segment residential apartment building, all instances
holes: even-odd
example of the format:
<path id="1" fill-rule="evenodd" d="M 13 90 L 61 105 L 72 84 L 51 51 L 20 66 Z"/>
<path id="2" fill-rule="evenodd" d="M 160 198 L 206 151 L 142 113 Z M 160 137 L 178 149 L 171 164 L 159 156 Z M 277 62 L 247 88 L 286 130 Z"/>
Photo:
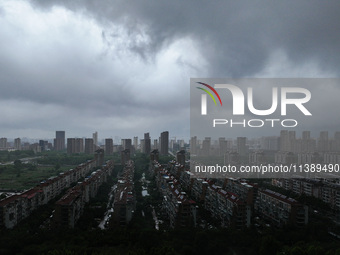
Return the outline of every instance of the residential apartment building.
<path id="1" fill-rule="evenodd" d="M 172 182 L 167 183 L 166 194 L 164 197 L 162 205 L 169 219 L 170 227 L 175 228 L 181 228 L 185 227 L 196 226 L 197 217 L 196 206 L 196 202 L 188 198 L 185 192 L 181 191 L 179 187 Z"/>
<path id="2" fill-rule="evenodd" d="M 15 140 L 14 138 L 14 149 L 17 150 L 21 150 L 22 148 L 21 143 L 21 139 L 20 138 L 16 138 Z"/>
<path id="3" fill-rule="evenodd" d="M 118 180 L 117 187 L 115 194 L 113 209 L 113 213 L 109 223 L 110 228 L 113 228 L 117 226 L 125 226 L 131 221 L 136 205 L 134 190 L 133 175 L 134 177 L 134 163 L 132 160 L 128 160 L 125 164 L 123 171 L 120 175 Z"/>
<path id="4" fill-rule="evenodd" d="M 332 209 L 336 210 L 340 210 L 340 184 L 339 184 L 332 180 L 328 181 L 320 179 L 299 178 L 297 179 L 273 179 L 271 183 L 275 186 L 281 187 L 287 190 L 291 190 L 295 193 L 299 195 L 303 194 L 307 196 L 312 196 L 319 199 L 328 204 Z"/>
<path id="5" fill-rule="evenodd" d="M 167 169 L 163 168 L 157 161 L 153 161 L 152 166 L 155 176 L 157 186 L 163 197 L 162 207 L 166 217 L 169 219 L 169 223 L 172 228 L 183 227 L 196 226 L 197 218 L 197 211 L 196 202 L 188 197 L 186 193 L 182 189 L 180 183 L 173 174 L 169 171 L 175 163 L 173 161 Z"/>
<path id="6" fill-rule="evenodd" d="M 54 146 L 53 144 L 54 150 L 60 151 L 65 149 L 65 131 L 56 131 L 56 138 L 54 140 Z"/>
<path id="7" fill-rule="evenodd" d="M 103 183 L 107 181 L 107 177 L 111 175 L 114 167 L 113 161 L 108 161 L 102 168 L 91 173 L 91 175 L 87 176 L 83 182 L 78 184 L 74 187 L 68 190 L 64 196 L 55 203 L 55 210 L 53 218 L 53 222 L 55 227 L 62 226 L 67 226 L 73 228 L 83 213 L 85 204 L 89 202 L 91 198 L 97 197 L 96 196 L 99 188 Z"/>
<path id="8" fill-rule="evenodd" d="M 70 154 L 79 153 L 83 153 L 84 151 L 84 139 L 82 138 L 68 138 L 67 141 L 67 154 L 72 155 Z"/>
<path id="9" fill-rule="evenodd" d="M 258 194 L 255 205 L 255 211 L 261 216 L 268 220 L 276 226 L 281 226 L 285 225 L 290 224 L 298 226 L 302 226 L 308 223 L 308 207 L 301 204 L 294 199 L 268 189 L 259 189 Z"/>
<path id="10" fill-rule="evenodd" d="M 46 204 L 60 194 L 64 189 L 69 188 L 71 184 L 77 182 L 81 178 L 85 178 L 92 170 L 96 165 L 96 160 L 90 160 L 79 165 L 75 168 L 60 174 L 58 176 L 52 177 L 47 180 L 43 181 L 37 186 L 22 193 L 8 197 L 0 201 L 0 227 L 12 228 L 18 224 L 22 220 L 27 217 L 36 209 L 40 206 Z"/>
<path id="11" fill-rule="evenodd" d="M 85 151 L 84 149 L 85 154 L 93 154 L 95 150 L 96 147 L 95 146 L 93 138 L 85 138 Z"/>
<path id="12" fill-rule="evenodd" d="M 7 138 L 3 138 L 5 137 L 1 138 L 0 139 L 0 150 L 6 150 L 8 146 L 7 145 Z"/>
<path id="13" fill-rule="evenodd" d="M 112 155 L 113 153 L 113 139 L 111 138 L 107 138 L 109 139 L 105 139 L 105 154 L 108 155 Z"/>
<path id="14" fill-rule="evenodd" d="M 169 132 L 167 131 L 165 131 L 161 133 L 160 140 L 160 154 L 163 155 L 168 155 L 169 145 Z"/>

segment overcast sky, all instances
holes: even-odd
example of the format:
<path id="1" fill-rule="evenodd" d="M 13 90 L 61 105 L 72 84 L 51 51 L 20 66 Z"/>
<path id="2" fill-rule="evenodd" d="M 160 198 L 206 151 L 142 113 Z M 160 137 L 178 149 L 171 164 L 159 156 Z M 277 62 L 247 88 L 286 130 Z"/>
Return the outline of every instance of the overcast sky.
<path id="1" fill-rule="evenodd" d="M 189 94 L 190 78 L 229 77 L 339 77 L 340 57 L 340 1 L 195 1 L 159 1 L 94 0 L 60 1 L 38 0 L 34 1 L 0 0 L 0 137 L 54 138 L 56 130 L 66 130 L 66 137 L 91 137 L 93 132 L 98 131 L 99 139 L 118 136 L 122 138 L 141 137 L 144 132 L 150 132 L 151 138 L 158 138 L 162 131 L 169 130 L 170 137 L 189 138 Z M 337 94 L 339 88 L 333 88 Z"/>

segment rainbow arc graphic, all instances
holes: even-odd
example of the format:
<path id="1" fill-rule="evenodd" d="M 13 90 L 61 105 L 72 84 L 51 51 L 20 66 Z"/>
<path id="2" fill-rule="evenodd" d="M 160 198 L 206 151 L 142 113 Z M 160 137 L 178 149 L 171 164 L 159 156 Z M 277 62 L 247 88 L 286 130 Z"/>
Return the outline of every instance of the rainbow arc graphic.
<path id="1" fill-rule="evenodd" d="M 222 102 L 220 97 L 216 90 L 211 86 L 207 84 L 201 82 L 197 82 L 197 83 L 207 87 L 208 88 L 216 95 L 219 100 L 219 101 L 222 107 Z M 213 100 L 215 104 L 216 106 L 217 104 L 217 103 L 213 95 L 209 90 L 205 89 L 206 88 L 196 87 L 201 90 L 202 90 L 208 94 Z"/>

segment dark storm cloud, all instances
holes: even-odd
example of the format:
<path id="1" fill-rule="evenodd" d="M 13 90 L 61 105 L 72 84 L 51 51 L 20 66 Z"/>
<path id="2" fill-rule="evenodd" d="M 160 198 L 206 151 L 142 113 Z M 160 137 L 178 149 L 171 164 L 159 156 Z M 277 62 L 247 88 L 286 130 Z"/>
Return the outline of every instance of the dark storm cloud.
<path id="1" fill-rule="evenodd" d="M 0 39 L 2 43 L 0 49 L 0 106 L 7 111 L 0 114 L 9 133 L 15 133 L 15 126 L 44 129 L 36 123 L 43 123 L 47 130 L 66 129 L 84 135 L 92 132 L 98 127 L 106 136 L 115 132 L 127 136 L 146 131 L 155 132 L 168 129 L 183 136 L 188 136 L 189 82 L 189 77 L 249 77 L 253 76 L 298 77 L 339 76 L 340 53 L 339 49 L 340 3 L 336 1 L 189 1 L 107 1 L 87 0 L 81 1 L 55 0 L 13 1 L 0 3 Z"/>
<path id="2" fill-rule="evenodd" d="M 89 1 L 36 1 L 37 4 L 42 4 L 46 9 L 56 4 L 62 4 L 73 10 L 86 10 L 103 22 L 123 22 L 132 34 L 137 33 L 140 25 L 146 26 L 147 33 L 151 39 L 149 43 L 140 45 L 130 45 L 130 48 L 144 58 L 159 50 L 171 41 L 184 36 L 189 36 L 198 41 L 204 56 L 209 62 L 209 76 L 231 76 L 238 77 L 255 75 L 263 69 L 269 56 L 276 50 L 283 50 L 294 63 L 301 64 L 307 61 L 317 61 L 323 69 L 334 72 L 337 77 L 339 73 L 340 56 L 339 52 L 340 38 L 339 30 L 340 26 L 340 2 L 336 1 L 184 1 L 98 1 L 93 0 Z"/>

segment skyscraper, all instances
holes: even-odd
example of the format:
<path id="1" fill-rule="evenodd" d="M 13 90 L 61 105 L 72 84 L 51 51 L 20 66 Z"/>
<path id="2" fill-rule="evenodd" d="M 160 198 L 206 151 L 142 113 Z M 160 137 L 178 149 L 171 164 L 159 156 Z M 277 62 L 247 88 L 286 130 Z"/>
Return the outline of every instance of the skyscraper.
<path id="1" fill-rule="evenodd" d="M 86 138 L 85 141 L 85 153 L 88 154 L 94 154 L 94 140 L 91 138 Z"/>
<path id="2" fill-rule="evenodd" d="M 1 138 L 0 139 L 0 149 L 7 149 L 7 138 L 3 138 L 5 137 Z"/>
<path id="3" fill-rule="evenodd" d="M 56 138 L 54 140 L 54 149 L 58 151 L 64 150 L 65 148 L 65 131 L 56 131 Z"/>
<path id="4" fill-rule="evenodd" d="M 190 154 L 195 155 L 197 155 L 197 137 L 195 136 L 193 137 L 191 137 L 190 142 Z"/>
<path id="5" fill-rule="evenodd" d="M 102 166 L 104 163 L 104 151 L 103 149 L 99 149 L 95 151 L 95 155 L 93 156 L 95 156 L 96 164 L 97 168 L 98 166 Z"/>
<path id="6" fill-rule="evenodd" d="M 310 138 L 310 131 L 303 131 L 302 134 L 302 139 L 305 140 L 311 139 Z"/>
<path id="7" fill-rule="evenodd" d="M 169 132 L 167 131 L 165 131 L 161 133 L 160 146 L 160 151 L 161 155 L 166 155 L 168 154 L 169 146 Z"/>
<path id="8" fill-rule="evenodd" d="M 17 150 L 21 150 L 21 139 L 20 138 L 16 138 L 14 141 L 14 148 Z"/>
<path id="9" fill-rule="evenodd" d="M 315 152 L 316 148 L 315 147 L 315 140 L 311 138 L 310 133 L 310 131 L 304 131 L 302 132 L 301 147 L 301 152 Z"/>
<path id="10" fill-rule="evenodd" d="M 75 153 L 83 153 L 84 151 L 84 142 L 83 138 L 75 138 Z"/>
<path id="11" fill-rule="evenodd" d="M 237 137 L 237 152 L 240 154 L 238 155 L 244 156 L 246 153 L 246 137 Z"/>
<path id="12" fill-rule="evenodd" d="M 153 146 L 153 150 L 158 149 L 159 149 L 159 147 L 158 140 L 156 139 L 154 139 Z"/>
<path id="13" fill-rule="evenodd" d="M 144 153 L 149 154 L 151 151 L 151 141 L 149 133 L 145 133 L 144 136 Z"/>
<path id="14" fill-rule="evenodd" d="M 339 152 L 340 150 L 340 132 L 335 132 L 334 137 L 334 148 L 335 146 L 334 151 L 335 151 Z"/>
<path id="15" fill-rule="evenodd" d="M 138 136 L 137 136 L 133 138 L 133 145 L 136 151 L 138 148 Z"/>
<path id="16" fill-rule="evenodd" d="M 182 165 L 185 166 L 185 150 L 181 150 L 177 152 L 176 155 L 177 162 Z"/>
<path id="17" fill-rule="evenodd" d="M 224 155 L 228 150 L 228 141 L 225 141 L 227 140 L 223 137 L 220 137 L 219 140 L 219 155 Z"/>
<path id="18" fill-rule="evenodd" d="M 84 152 L 84 142 L 83 138 L 68 138 L 67 141 L 67 154 L 82 153 Z"/>
<path id="19" fill-rule="evenodd" d="M 207 156 L 211 155 L 210 154 L 211 148 L 211 137 L 205 137 L 205 138 L 202 143 L 202 155 Z"/>
<path id="20" fill-rule="evenodd" d="M 140 142 L 140 146 L 142 154 L 143 153 L 145 153 L 145 143 L 144 139 L 141 139 Z"/>
<path id="21" fill-rule="evenodd" d="M 48 141 L 43 140 L 39 140 L 40 151 L 44 151 L 47 150 L 48 142 Z"/>
<path id="22" fill-rule="evenodd" d="M 131 139 L 122 139 L 121 142 L 121 144 L 123 148 L 123 150 L 127 150 L 126 149 L 130 150 L 130 154 L 132 151 L 132 143 Z"/>
<path id="23" fill-rule="evenodd" d="M 126 150 L 122 150 L 121 153 L 121 164 L 124 165 L 125 165 L 125 164 L 129 159 L 130 161 L 130 150 L 128 149 L 124 149 Z"/>
<path id="24" fill-rule="evenodd" d="M 93 143 L 95 147 L 95 149 L 98 145 L 98 134 L 97 130 L 94 134 L 93 132 Z"/>
<path id="25" fill-rule="evenodd" d="M 109 139 L 105 139 L 105 154 L 108 155 L 112 155 L 113 153 L 113 139 L 111 138 L 107 138 Z"/>
<path id="26" fill-rule="evenodd" d="M 288 130 L 281 130 L 280 133 L 280 151 L 285 152 L 290 152 L 291 150 L 289 135 Z"/>
<path id="27" fill-rule="evenodd" d="M 318 141 L 318 151 L 320 152 L 324 152 L 329 151 L 329 144 L 328 135 L 328 131 L 321 131 L 320 134 Z"/>
<path id="28" fill-rule="evenodd" d="M 71 154 L 75 153 L 75 138 L 68 138 L 67 141 L 67 154 L 71 155 Z"/>
<path id="29" fill-rule="evenodd" d="M 296 132 L 294 131 L 290 131 L 288 132 L 289 138 L 290 152 L 294 152 L 294 154 L 297 150 L 296 145 Z"/>

